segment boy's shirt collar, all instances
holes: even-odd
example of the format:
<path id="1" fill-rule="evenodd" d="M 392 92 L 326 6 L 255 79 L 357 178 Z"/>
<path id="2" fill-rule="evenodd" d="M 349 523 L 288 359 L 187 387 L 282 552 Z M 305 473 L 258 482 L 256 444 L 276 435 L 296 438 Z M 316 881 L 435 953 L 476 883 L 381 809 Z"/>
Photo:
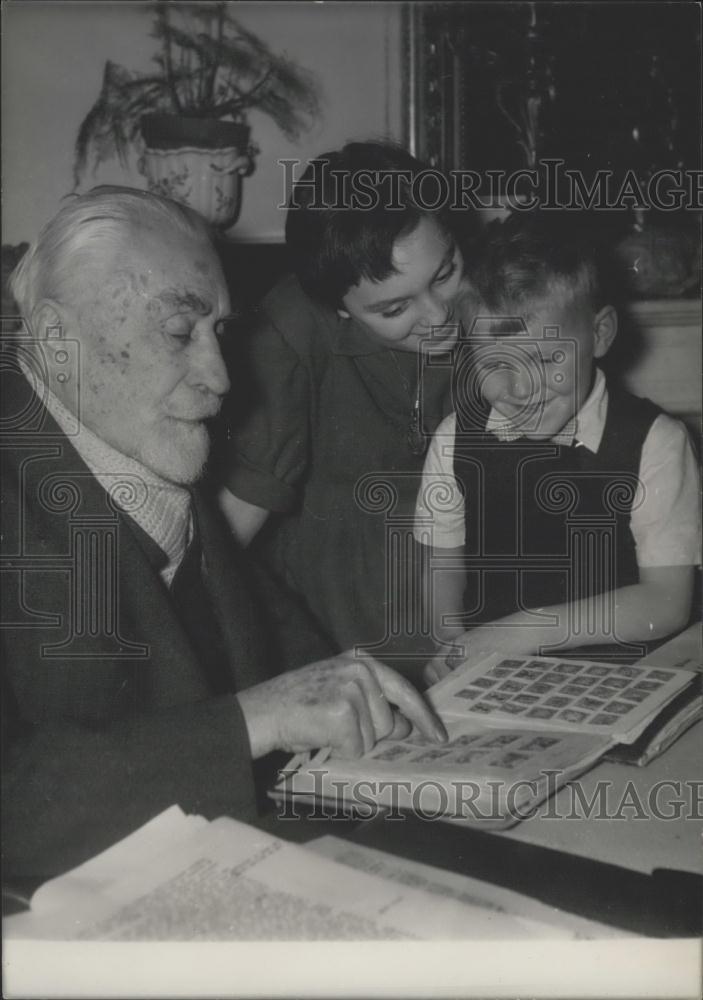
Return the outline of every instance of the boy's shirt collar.
<path id="1" fill-rule="evenodd" d="M 551 440 L 553 444 L 568 446 L 574 444 L 583 446 L 595 454 L 599 448 L 604 428 L 607 410 L 608 396 L 605 379 L 602 371 L 597 367 L 592 390 L 577 414 Z M 517 440 L 523 436 L 521 431 L 513 427 L 509 419 L 507 419 L 493 407 L 489 414 L 485 429 L 502 441 L 509 442 Z"/>

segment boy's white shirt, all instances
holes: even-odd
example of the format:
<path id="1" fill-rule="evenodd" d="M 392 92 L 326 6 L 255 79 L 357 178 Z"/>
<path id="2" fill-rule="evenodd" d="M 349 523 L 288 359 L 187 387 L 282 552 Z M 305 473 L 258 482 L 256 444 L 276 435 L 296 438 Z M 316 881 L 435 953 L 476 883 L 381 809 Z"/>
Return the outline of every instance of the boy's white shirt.
<path id="1" fill-rule="evenodd" d="M 662 413 L 655 419 L 643 445 L 639 473 L 640 484 L 631 515 L 631 528 L 636 545 L 639 566 L 692 565 L 701 561 L 701 539 L 699 515 L 699 495 L 700 487 L 698 465 L 686 430 L 682 422 Z M 425 462 L 415 513 L 415 537 L 420 542 L 438 548 L 460 548 L 465 541 L 465 515 L 464 498 L 454 474 L 454 447 L 456 432 L 456 415 L 451 413 L 439 426 L 433 437 Z M 559 444 L 569 444 L 573 441 L 595 453 L 600 446 L 608 408 L 608 394 L 604 374 L 598 368 L 592 391 L 575 417 L 551 440 Z M 492 409 L 485 428 L 498 436 L 506 429 L 510 440 L 515 440 L 504 417 Z"/>

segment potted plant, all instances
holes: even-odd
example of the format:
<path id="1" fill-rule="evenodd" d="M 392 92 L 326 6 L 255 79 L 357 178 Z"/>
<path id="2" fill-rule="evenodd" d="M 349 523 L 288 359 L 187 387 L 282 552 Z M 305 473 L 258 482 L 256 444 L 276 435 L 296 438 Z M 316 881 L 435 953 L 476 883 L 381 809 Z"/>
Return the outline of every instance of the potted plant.
<path id="1" fill-rule="evenodd" d="M 232 15 L 228 3 L 175 4 L 158 0 L 152 33 L 159 43 L 154 74 L 136 74 L 110 61 L 106 62 L 100 95 L 80 126 L 75 144 L 74 185 L 77 189 L 88 170 L 116 156 L 125 166 L 131 149 L 142 153 L 139 170 L 145 171 L 150 189 L 189 204 L 216 224 L 227 227 L 233 224 L 239 214 L 242 175 L 251 171 L 257 149 L 249 144 L 248 112 L 255 109 L 269 115 L 288 138 L 295 140 L 319 115 L 319 92 L 314 76 L 283 54 L 276 54 Z"/>

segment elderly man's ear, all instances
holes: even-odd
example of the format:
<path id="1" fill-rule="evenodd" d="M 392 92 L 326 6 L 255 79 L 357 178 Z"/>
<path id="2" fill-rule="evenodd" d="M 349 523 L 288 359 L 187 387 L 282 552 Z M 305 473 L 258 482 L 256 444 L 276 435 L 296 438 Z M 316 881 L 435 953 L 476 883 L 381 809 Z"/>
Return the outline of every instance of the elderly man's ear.
<path id="1" fill-rule="evenodd" d="M 61 342 L 70 337 L 75 337 L 77 330 L 77 321 L 73 311 L 51 299 L 42 299 L 33 309 L 31 317 L 31 327 L 34 340 L 41 343 L 50 355 L 61 348 Z"/>
<path id="2" fill-rule="evenodd" d="M 606 305 L 595 315 L 593 327 L 594 343 L 594 357 L 599 358 L 605 356 L 612 345 L 617 333 L 618 325 L 617 312 L 613 306 Z"/>
<path id="3" fill-rule="evenodd" d="M 39 301 L 32 310 L 31 321 L 32 333 L 35 339 L 40 341 L 61 339 L 74 333 L 73 326 L 75 321 L 72 311 L 52 299 L 45 298 Z"/>

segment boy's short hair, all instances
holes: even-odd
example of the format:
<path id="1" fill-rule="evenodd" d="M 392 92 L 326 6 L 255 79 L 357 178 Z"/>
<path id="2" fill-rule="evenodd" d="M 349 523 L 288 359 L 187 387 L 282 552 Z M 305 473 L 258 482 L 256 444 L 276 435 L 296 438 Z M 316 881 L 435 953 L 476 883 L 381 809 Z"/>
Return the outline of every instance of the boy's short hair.
<path id="1" fill-rule="evenodd" d="M 585 306 L 596 312 L 608 303 L 599 265 L 600 248 L 593 228 L 573 213 L 537 211 L 514 212 L 503 222 L 497 220 L 489 224 L 477 242 L 473 259 L 468 268 L 468 276 L 473 289 L 473 300 L 492 315 L 512 316 L 529 314 L 531 306 L 549 299 L 561 298 L 565 301 L 581 300 Z"/>
<path id="2" fill-rule="evenodd" d="M 351 142 L 340 150 L 324 153 L 312 160 L 292 191 L 287 216 L 285 234 L 289 255 L 302 287 L 312 298 L 335 308 L 339 308 L 347 291 L 365 278 L 374 281 L 383 280 L 395 272 L 392 262 L 393 246 L 397 239 L 412 232 L 424 217 L 434 217 L 443 230 L 453 235 L 455 227 L 450 209 L 443 205 L 434 210 L 418 204 L 417 184 L 413 190 L 413 180 L 428 168 L 400 146 L 389 142 Z"/>

